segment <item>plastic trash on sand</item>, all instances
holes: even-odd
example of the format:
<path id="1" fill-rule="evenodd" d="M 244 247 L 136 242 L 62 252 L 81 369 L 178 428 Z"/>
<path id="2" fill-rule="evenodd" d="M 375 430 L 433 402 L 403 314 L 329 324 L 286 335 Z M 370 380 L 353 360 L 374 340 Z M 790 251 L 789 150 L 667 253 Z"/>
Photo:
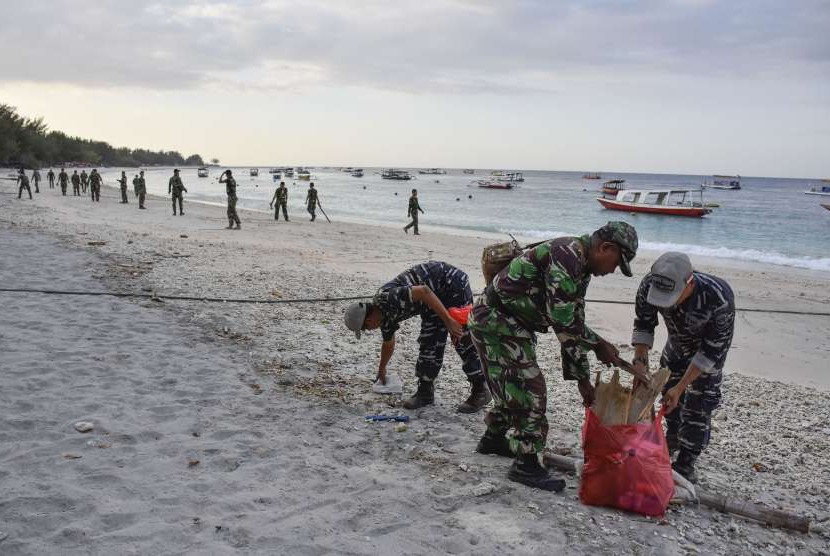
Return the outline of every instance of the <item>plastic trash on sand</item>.
<path id="1" fill-rule="evenodd" d="M 399 376 L 395 374 L 388 374 L 386 377 L 386 384 L 382 384 L 378 379 L 373 384 L 372 391 L 377 394 L 402 394 L 403 390 L 403 384 Z"/>

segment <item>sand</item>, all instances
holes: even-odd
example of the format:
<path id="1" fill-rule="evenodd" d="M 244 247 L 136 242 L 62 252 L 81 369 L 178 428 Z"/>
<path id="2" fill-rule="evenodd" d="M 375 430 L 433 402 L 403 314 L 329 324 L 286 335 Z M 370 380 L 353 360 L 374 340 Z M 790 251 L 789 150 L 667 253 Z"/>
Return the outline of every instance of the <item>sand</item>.
<path id="1" fill-rule="evenodd" d="M 395 398 L 370 394 L 379 344 L 377 334 L 357 341 L 342 327 L 343 302 L 312 305 L 253 305 L 0 293 L 4 317 L 0 322 L 0 553 L 222 553 L 239 551 L 294 554 L 355 553 L 669 553 L 827 552 L 830 438 L 826 366 L 830 328 L 827 317 L 741 314 L 727 365 L 723 405 L 716 415 L 713 443 L 701 460 L 702 487 L 808 515 L 817 523 L 818 532 L 807 535 L 779 531 L 702 509 L 672 508 L 663 522 L 580 505 L 576 496 L 578 481 L 571 476 L 564 494 L 540 493 L 505 480 L 508 461 L 472 452 L 483 429 L 482 416 L 453 413 L 467 389 L 458 358 L 449 350 L 439 379 L 437 405 L 414 413 L 406 431 L 396 432 L 393 423 L 365 424 L 365 413 L 402 413 Z M 441 234 L 425 225 L 421 237 L 406 236 L 400 229 L 337 222 L 336 208 L 326 208 L 335 223 L 309 222 L 299 207 L 291 206 L 293 223 L 274 223 L 268 212 L 241 211 L 243 231 L 227 231 L 223 208 L 188 203 L 185 216 L 171 217 L 166 199 L 149 198 L 146 211 L 117 203 L 118 192 L 105 187 L 100 205 L 45 189 L 34 201 L 17 200 L 10 186 L 0 192 L 0 282 L 2 286 L 275 299 L 366 294 L 411 263 L 435 257 L 465 269 L 479 288 L 478 257 L 490 238 Z M 735 287 L 740 306 L 827 310 L 827 275 L 786 268 L 694 259 L 699 268 L 723 276 Z M 582 416 L 575 385 L 561 381 L 556 340 L 551 335 L 540 340 L 540 363 L 549 370 L 549 448 L 578 456 Z M 588 322 L 622 347 L 630 335 L 631 307 L 591 304 Z M 417 322 L 403 326 L 391 367 L 412 390 Z M 594 280 L 590 298 L 632 299 L 638 281 L 617 275 Z M 642 276 L 655 254 L 642 253 L 634 263 L 635 276 Z M 89 433 L 74 430 L 80 420 L 94 424 Z"/>

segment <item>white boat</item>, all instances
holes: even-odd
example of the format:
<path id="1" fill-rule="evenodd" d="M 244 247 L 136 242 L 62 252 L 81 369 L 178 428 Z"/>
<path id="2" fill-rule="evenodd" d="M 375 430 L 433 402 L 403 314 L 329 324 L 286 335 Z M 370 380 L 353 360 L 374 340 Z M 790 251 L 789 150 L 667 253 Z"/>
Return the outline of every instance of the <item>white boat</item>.
<path id="1" fill-rule="evenodd" d="M 691 217 L 702 217 L 712 212 L 711 206 L 703 203 L 703 189 L 663 189 L 659 190 L 622 190 L 618 192 L 615 198 L 597 198 L 598 202 L 606 209 L 630 212 Z"/>
<path id="2" fill-rule="evenodd" d="M 273 168 L 269 169 L 269 171 L 270 174 L 279 174 L 281 173 L 281 169 L 277 168 Z"/>
<path id="3" fill-rule="evenodd" d="M 351 172 L 352 177 L 357 177 L 355 178 L 363 177 L 364 173 L 363 169 L 359 168 L 354 168 Z"/>
<path id="4" fill-rule="evenodd" d="M 404 170 L 392 169 L 387 169 L 382 172 L 381 176 L 383 179 L 396 180 L 406 181 L 407 180 L 411 180 L 412 178 L 408 171 Z"/>
<path id="5" fill-rule="evenodd" d="M 480 188 L 509 190 L 513 189 L 517 187 L 514 183 L 500 180 L 498 179 L 485 179 L 481 180 L 474 181 L 472 185 L 476 185 Z"/>
<path id="6" fill-rule="evenodd" d="M 711 180 L 706 181 L 702 184 L 702 188 L 728 190 L 741 190 L 741 179 L 740 175 L 733 176 L 719 175 L 714 175 Z"/>
<path id="7" fill-rule="evenodd" d="M 464 169 L 463 172 L 465 174 L 470 174 L 470 175 L 475 173 L 475 170 L 473 169 Z"/>
<path id="8" fill-rule="evenodd" d="M 198 169 L 197 173 L 198 177 L 203 178 L 207 177 L 209 176 L 209 172 L 207 168 L 203 167 Z"/>
<path id="9" fill-rule="evenodd" d="M 285 177 L 288 178 L 293 178 L 294 176 L 294 172 L 293 168 L 291 168 L 285 167 L 287 168 L 283 168 L 282 172 Z"/>
<path id="10" fill-rule="evenodd" d="M 307 181 L 311 179 L 311 175 L 309 171 L 305 169 L 299 168 L 297 171 L 297 177 L 299 180 L 303 180 Z"/>
<path id="11" fill-rule="evenodd" d="M 419 170 L 419 174 L 430 175 L 445 175 L 446 171 L 442 169 L 436 168 L 429 168 L 431 169 Z"/>
<path id="12" fill-rule="evenodd" d="M 506 183 L 524 182 L 523 174 L 520 172 L 508 172 L 498 178 L 498 181 Z"/>
<path id="13" fill-rule="evenodd" d="M 811 188 L 803 193 L 810 195 L 815 195 L 830 196 L 830 185 L 813 185 Z M 822 180 L 829 183 L 830 183 L 830 180 Z"/>
<path id="14" fill-rule="evenodd" d="M 258 168 L 251 168 L 249 174 L 250 172 L 250 176 L 255 177 L 257 177 L 259 173 L 259 172 Z"/>

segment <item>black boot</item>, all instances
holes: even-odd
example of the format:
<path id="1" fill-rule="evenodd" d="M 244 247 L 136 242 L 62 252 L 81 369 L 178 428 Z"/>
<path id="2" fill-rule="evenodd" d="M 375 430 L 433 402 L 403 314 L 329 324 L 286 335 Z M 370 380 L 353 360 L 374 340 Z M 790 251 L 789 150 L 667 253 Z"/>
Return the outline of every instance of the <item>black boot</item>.
<path id="1" fill-rule="evenodd" d="M 676 452 L 680 449 L 680 445 L 679 440 L 676 435 L 669 435 L 667 434 L 666 438 L 668 451 L 670 456 Z"/>
<path id="2" fill-rule="evenodd" d="M 693 484 L 697 484 L 698 480 L 695 469 L 696 456 L 682 449 L 681 449 L 674 463 L 672 463 L 672 469 L 681 475 Z"/>
<path id="3" fill-rule="evenodd" d="M 509 443 L 504 435 L 492 435 L 486 432 L 479 441 L 475 451 L 481 454 L 494 454 L 499 456 L 515 458 L 515 454 L 510 450 Z"/>
<path id="4" fill-rule="evenodd" d="M 457 407 L 457 412 L 469 414 L 474 413 L 485 407 L 492 399 L 491 395 L 483 377 L 479 377 L 478 379 L 471 383 L 471 391 L 469 397 Z"/>
<path id="5" fill-rule="evenodd" d="M 434 385 L 432 381 L 419 380 L 418 388 L 416 392 L 413 396 L 406 400 L 402 404 L 405 409 L 417 409 L 434 403 Z"/>
<path id="6" fill-rule="evenodd" d="M 537 454 L 524 454 L 517 457 L 512 464 L 508 473 L 508 479 L 523 484 L 532 488 L 555 492 L 561 492 L 565 487 L 565 482 L 562 478 L 552 475 L 539 463 Z"/>

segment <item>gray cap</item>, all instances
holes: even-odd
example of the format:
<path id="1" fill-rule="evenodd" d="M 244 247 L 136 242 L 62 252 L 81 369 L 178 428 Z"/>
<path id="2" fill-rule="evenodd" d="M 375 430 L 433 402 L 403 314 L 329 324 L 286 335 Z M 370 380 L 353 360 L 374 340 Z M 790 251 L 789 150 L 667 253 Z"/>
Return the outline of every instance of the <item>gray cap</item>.
<path id="1" fill-rule="evenodd" d="M 655 261 L 651 268 L 651 282 L 647 297 L 647 303 L 657 307 L 666 308 L 675 305 L 692 274 L 693 268 L 688 256 L 679 252 L 666 252 Z"/>
<path id="2" fill-rule="evenodd" d="M 365 320 L 368 309 L 368 304 L 362 302 L 350 304 L 346 309 L 344 316 L 344 321 L 347 328 L 355 332 L 355 336 L 359 339 L 361 337 L 361 333 Z"/>

